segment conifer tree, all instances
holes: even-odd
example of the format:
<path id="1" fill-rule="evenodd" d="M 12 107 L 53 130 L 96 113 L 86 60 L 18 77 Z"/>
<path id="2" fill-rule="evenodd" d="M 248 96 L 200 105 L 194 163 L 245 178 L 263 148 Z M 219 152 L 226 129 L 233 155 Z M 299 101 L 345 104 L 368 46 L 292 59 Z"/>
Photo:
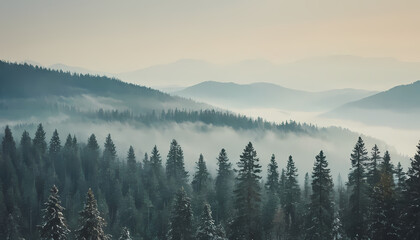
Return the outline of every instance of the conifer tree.
<path id="1" fill-rule="evenodd" d="M 45 137 L 46 134 L 43 128 L 42 124 L 39 124 L 33 140 L 33 144 L 35 152 L 36 159 L 38 162 L 42 160 L 45 156 L 47 149 L 47 145 Z"/>
<path id="2" fill-rule="evenodd" d="M 182 187 L 176 194 L 174 202 L 170 219 L 170 228 L 168 234 L 168 240 L 190 240 L 194 239 L 193 234 L 193 228 L 192 223 L 193 215 L 191 207 L 191 202 L 189 196 L 188 198 L 185 191 Z"/>
<path id="3" fill-rule="evenodd" d="M 50 240 L 63 240 L 67 239 L 67 236 L 70 231 L 68 227 L 65 219 L 63 213 L 64 208 L 61 205 L 61 201 L 59 200 L 58 191 L 57 187 L 54 185 L 50 191 L 50 195 L 47 202 L 45 203 L 46 207 L 44 211 L 44 219 L 43 223 L 40 227 L 40 233 L 41 239 Z"/>
<path id="4" fill-rule="evenodd" d="M 225 236 L 221 235 L 219 230 L 215 223 L 212 216 L 212 212 L 209 204 L 205 204 L 204 207 L 199 224 L 195 237 L 196 240 L 226 240 Z"/>
<path id="5" fill-rule="evenodd" d="M 218 168 L 217 171 L 217 175 L 215 185 L 217 205 L 216 221 L 220 223 L 221 222 L 225 222 L 230 214 L 231 210 L 231 206 L 232 202 L 231 203 L 233 185 L 234 175 L 232 168 L 232 164 L 230 162 L 225 149 L 221 149 L 221 150 L 217 159 Z"/>
<path id="6" fill-rule="evenodd" d="M 179 145 L 175 139 L 171 141 L 171 143 L 169 152 L 167 157 L 166 168 L 166 174 L 168 182 L 172 185 L 172 190 L 178 189 L 182 186 L 186 186 L 187 181 L 188 177 L 188 173 L 189 172 L 185 171 L 184 160 L 183 152 L 180 145 Z"/>
<path id="7" fill-rule="evenodd" d="M 333 231 L 334 212 L 332 199 L 333 187 L 332 179 L 326 158 L 322 150 L 316 157 L 316 158 L 312 174 L 312 192 L 309 207 L 309 212 L 307 222 L 306 234 L 305 239 L 318 240 L 329 239 L 333 239 Z"/>
<path id="8" fill-rule="evenodd" d="M 54 131 L 49 144 L 49 153 L 50 163 L 52 167 L 54 172 L 52 173 L 56 174 L 55 169 L 56 162 L 61 160 L 59 154 L 60 156 L 61 148 L 61 143 L 57 129 L 54 130 L 56 131 Z"/>
<path id="9" fill-rule="evenodd" d="M 95 190 L 97 186 L 98 182 L 97 177 L 98 179 L 99 157 L 100 157 L 99 146 L 95 135 L 91 134 L 83 151 L 82 163 L 84 176 L 89 186 L 92 186 L 92 189 Z"/>
<path id="10" fill-rule="evenodd" d="M 310 186 L 310 180 L 309 173 L 306 173 L 305 176 L 304 180 L 303 193 L 303 203 L 306 204 L 304 205 L 309 204 L 310 200 L 311 193 Z"/>
<path id="11" fill-rule="evenodd" d="M 2 154 L 4 161 L 6 158 L 10 159 L 11 162 L 16 165 L 17 163 L 17 158 L 16 145 L 11 131 L 8 125 L 7 127 L 6 125 L 5 129 L 2 144 Z"/>
<path id="12" fill-rule="evenodd" d="M 236 212 L 231 226 L 232 230 L 231 239 L 256 240 L 261 239 L 262 237 L 260 218 L 261 189 L 259 183 L 261 170 L 261 166 L 259 164 L 259 160 L 251 142 L 250 141 L 240 156 L 240 160 L 237 164 L 239 169 L 236 179 L 236 184 L 234 192 L 235 196 L 235 205 L 234 205 Z"/>
<path id="13" fill-rule="evenodd" d="M 267 181 L 265 184 L 267 196 L 267 199 L 264 204 L 263 209 L 262 221 L 263 223 L 264 233 L 267 239 L 272 235 L 274 231 L 273 226 L 274 228 L 273 220 L 278 208 L 279 202 L 279 177 L 278 166 L 274 154 L 272 154 L 268 168 L 267 177 Z"/>
<path id="14" fill-rule="evenodd" d="M 374 185 L 371 202 L 372 200 L 371 217 L 369 227 L 369 232 L 371 240 L 394 239 L 401 239 L 398 234 L 396 205 L 395 190 L 395 186 L 393 176 L 394 169 L 390 161 L 390 156 L 387 150 L 383 158 L 383 162 L 380 167 L 379 181 Z"/>
<path id="15" fill-rule="evenodd" d="M 367 182 L 369 186 L 370 191 L 372 191 L 373 187 L 379 182 L 380 174 L 379 166 L 382 158 L 381 158 L 379 149 L 376 144 L 375 144 L 373 148 L 372 147 L 371 157 L 367 163 Z"/>
<path id="16" fill-rule="evenodd" d="M 358 240 L 367 238 L 367 222 L 368 198 L 367 194 L 366 171 L 367 160 L 368 160 L 367 153 L 364 142 L 360 136 L 354 148 L 350 158 L 352 166 L 349 175 L 348 186 L 351 192 L 350 195 L 349 208 L 347 212 L 346 221 L 347 225 L 347 229 L 349 236 L 353 239 L 358 239 Z"/>
<path id="17" fill-rule="evenodd" d="M 76 232 L 76 240 L 110 240 L 112 236 L 105 234 L 104 229 L 106 225 L 105 221 L 100 215 L 100 213 L 97 208 L 97 202 L 91 189 L 89 189 L 87 195 L 85 204 L 84 209 L 80 212 L 79 227 Z"/>
<path id="18" fill-rule="evenodd" d="M 278 166 L 274 154 L 272 154 L 269 165 L 268 164 L 267 181 L 265 184 L 266 187 L 269 193 L 277 195 L 279 191 L 279 177 Z"/>
<path id="19" fill-rule="evenodd" d="M 296 238 L 299 233 L 299 219 L 298 207 L 300 200 L 300 189 L 297 180 L 298 175 L 297 173 L 297 169 L 293 160 L 292 156 L 289 156 L 285 173 L 284 194 L 284 206 L 286 229 L 286 234 L 291 238 Z"/>
<path id="20" fill-rule="evenodd" d="M 192 181 L 192 185 L 193 191 L 197 194 L 201 194 L 206 191 L 208 186 L 209 180 L 209 174 L 207 170 L 206 164 L 204 160 L 204 158 L 202 154 L 200 154 L 198 162 L 196 162 L 196 173 L 195 173 Z"/>
<path id="21" fill-rule="evenodd" d="M 32 144 L 32 140 L 29 135 L 29 133 L 25 130 L 22 134 L 21 140 L 20 143 L 20 151 L 22 155 L 22 160 L 26 165 L 27 166 L 32 166 L 33 164 L 33 159 Z"/>
<path id="22" fill-rule="evenodd" d="M 404 214 L 405 239 L 420 239 L 420 142 L 418 143 L 415 156 L 411 159 L 411 163 L 407 173 L 408 178 L 406 182 L 405 201 L 406 199 L 407 205 Z"/>
<path id="23" fill-rule="evenodd" d="M 119 239 L 120 240 L 132 240 L 132 239 L 130 235 L 130 231 L 127 229 L 129 228 L 123 227 L 121 235 Z"/>
<path id="24" fill-rule="evenodd" d="M 286 180 L 286 173 L 285 169 L 282 169 L 281 172 L 279 183 L 279 194 L 280 202 L 283 209 L 285 205 L 285 198 Z"/>

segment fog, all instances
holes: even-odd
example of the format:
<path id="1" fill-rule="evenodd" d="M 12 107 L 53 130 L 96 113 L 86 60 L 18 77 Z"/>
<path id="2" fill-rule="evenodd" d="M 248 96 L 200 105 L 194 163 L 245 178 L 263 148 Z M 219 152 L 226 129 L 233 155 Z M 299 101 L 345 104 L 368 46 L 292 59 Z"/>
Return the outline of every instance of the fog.
<path id="1" fill-rule="evenodd" d="M 130 145 L 134 146 L 137 161 L 142 161 L 145 152 L 150 153 L 155 143 L 161 154 L 163 162 L 165 163 L 171 140 L 176 139 L 183 149 L 186 167 L 192 177 L 194 171 L 195 163 L 202 152 L 213 178 L 216 174 L 217 163 L 216 158 L 221 149 L 225 148 L 232 163 L 235 167 L 240 155 L 248 142 L 252 142 L 262 165 L 263 175 L 264 177 L 271 154 L 275 154 L 280 168 L 285 168 L 288 156 L 292 154 L 298 169 L 300 183 L 302 183 L 305 172 L 311 172 L 316 155 L 323 150 L 329 161 L 334 180 L 339 173 L 346 179 L 350 164 L 350 154 L 356 142 L 358 135 L 351 132 L 333 128 L 315 136 L 290 134 L 280 134 L 269 131 L 255 130 L 234 130 L 228 127 L 217 127 L 200 123 L 186 123 L 178 124 L 174 123 L 160 124 L 150 127 L 141 125 L 134 127 L 128 124 L 118 122 L 108 123 L 100 121 L 96 122 L 79 122 L 62 118 L 50 118 L 51 122 L 44 122 L 44 128 L 47 133 L 48 142 L 54 129 L 58 129 L 63 146 L 68 133 L 75 134 L 79 143 L 86 143 L 87 139 L 94 132 L 102 149 L 106 137 L 109 132 L 116 146 L 118 155 L 121 160 L 125 160 L 126 154 Z M 393 162 L 401 161 L 404 167 L 408 167 L 408 157 L 402 157 L 391 147 L 378 140 L 363 136 L 368 150 L 372 148 L 373 144 L 377 143 L 382 152 L 389 148 Z M 24 129 L 28 130 L 33 139 L 37 124 L 24 125 L 20 122 L 11 129 L 17 144 Z M 4 128 L 6 121 L 0 125 Z M 13 126 L 14 122 L 6 122 Z M 411 144 L 413 150 L 416 144 Z"/>
<path id="2" fill-rule="evenodd" d="M 257 109 L 234 109 L 233 111 L 248 115 L 254 117 L 260 116 L 270 121 L 276 122 L 280 122 L 286 119 L 292 119 L 298 121 L 312 123 L 320 127 L 339 126 L 350 130 L 359 133 L 384 141 L 387 144 L 395 148 L 398 154 L 412 157 L 415 152 L 415 146 L 419 143 L 420 137 L 420 129 L 410 128 L 412 129 L 386 126 L 382 126 L 370 124 L 366 124 L 361 122 L 350 120 L 322 117 L 322 112 L 307 112 L 285 111 L 277 109 L 265 109 L 259 108 Z M 389 118 L 393 115 L 387 114 L 388 118 Z"/>

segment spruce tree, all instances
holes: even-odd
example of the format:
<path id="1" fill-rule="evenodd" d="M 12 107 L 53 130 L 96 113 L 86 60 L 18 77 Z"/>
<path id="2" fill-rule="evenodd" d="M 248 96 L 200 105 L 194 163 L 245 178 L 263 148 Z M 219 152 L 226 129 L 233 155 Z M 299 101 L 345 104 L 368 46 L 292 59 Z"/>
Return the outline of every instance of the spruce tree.
<path id="1" fill-rule="evenodd" d="M 198 194 L 202 194 L 202 193 L 207 191 L 208 186 L 209 182 L 209 177 L 210 175 L 207 170 L 206 164 L 205 162 L 202 154 L 200 154 L 198 162 L 196 162 L 196 172 L 194 175 L 192 182 L 192 186 L 194 193 Z"/>
<path id="2" fill-rule="evenodd" d="M 217 207 L 216 222 L 220 223 L 221 222 L 225 222 L 229 216 L 231 212 L 231 207 L 232 201 L 231 203 L 233 185 L 234 175 L 232 168 L 232 164 L 230 162 L 225 149 L 221 149 L 218 157 L 217 158 L 217 162 L 218 166 L 216 179 L 215 186 L 216 193 Z"/>
<path id="3" fill-rule="evenodd" d="M 333 232 L 334 212 L 332 198 L 333 200 L 333 186 L 332 179 L 326 158 L 322 150 L 316 157 L 316 158 L 312 174 L 312 192 L 309 205 L 309 212 L 307 222 L 305 239 L 318 240 L 329 239 L 333 239 Z"/>
<path id="4" fill-rule="evenodd" d="M 187 181 L 188 177 L 188 173 L 189 172 L 185 171 L 184 160 L 183 152 L 180 145 L 179 145 L 175 139 L 171 141 L 170 148 L 167 158 L 166 167 L 166 174 L 168 182 L 171 184 L 172 192 L 176 189 L 178 189 L 182 186 L 186 186 Z"/>
<path id="5" fill-rule="evenodd" d="M 89 189 L 86 198 L 84 209 L 80 212 L 79 227 L 76 232 L 76 240 L 110 240 L 112 236 L 105 234 L 104 229 L 106 225 L 105 221 L 100 215 L 100 213 L 97 208 L 97 202 L 91 189 Z"/>
<path id="6" fill-rule="evenodd" d="M 60 161 L 60 156 L 59 156 L 61 152 L 61 143 L 57 129 L 54 130 L 56 131 L 54 131 L 49 144 L 49 153 L 50 163 L 54 172 L 53 172 L 55 175 L 55 166 L 57 161 Z"/>
<path id="7" fill-rule="evenodd" d="M 419 142 L 415 156 L 411 159 L 411 163 L 407 173 L 408 178 L 406 184 L 405 199 L 407 203 L 403 216 L 405 221 L 404 223 L 405 231 L 405 239 L 420 239 L 420 142 Z"/>
<path id="8" fill-rule="evenodd" d="M 366 178 L 366 167 L 368 159 L 365 144 L 360 136 L 354 148 L 350 158 L 352 166 L 349 175 L 348 186 L 351 192 L 350 195 L 349 208 L 347 212 L 346 221 L 347 229 L 349 236 L 353 239 L 358 239 L 358 240 L 367 238 L 367 221 L 368 213 L 367 215 L 368 205 L 367 187 Z"/>
<path id="9" fill-rule="evenodd" d="M 273 223 L 274 217 L 277 212 L 278 207 L 279 203 L 279 177 L 278 166 L 277 164 L 274 153 L 271 157 L 267 172 L 267 181 L 265 185 L 267 197 L 263 207 L 263 212 L 262 219 L 264 231 L 266 238 L 272 237 L 275 238 L 275 236 L 272 236 L 275 231 L 273 230 L 274 225 Z"/>
<path id="10" fill-rule="evenodd" d="M 297 173 L 297 169 L 293 160 L 292 156 L 289 156 L 285 173 L 284 194 L 284 210 L 285 214 L 286 234 L 291 238 L 296 238 L 299 233 L 299 219 L 298 206 L 300 202 L 300 188 L 297 179 L 298 175 Z"/>
<path id="11" fill-rule="evenodd" d="M 311 193 L 310 186 L 310 180 L 309 173 L 306 173 L 305 176 L 304 180 L 303 193 L 303 203 L 306 204 L 304 205 L 309 204 L 310 200 Z"/>
<path id="12" fill-rule="evenodd" d="M 2 144 L 2 153 L 1 151 L 4 161 L 7 157 L 15 166 L 17 163 L 17 154 L 15 141 L 14 141 L 12 133 L 8 125 L 5 128 Z"/>
<path id="13" fill-rule="evenodd" d="M 25 130 L 22 134 L 22 136 L 20 142 L 20 151 L 22 155 L 22 160 L 25 164 L 26 166 L 31 167 L 33 164 L 33 159 L 32 144 L 32 140 L 29 135 L 29 133 Z"/>
<path id="14" fill-rule="evenodd" d="M 240 156 L 240 160 L 237 164 L 239 169 L 236 179 L 236 184 L 234 192 L 235 198 L 234 206 L 235 208 L 235 215 L 231 227 L 232 230 L 231 239 L 256 240 L 261 239 L 262 237 L 260 218 L 261 189 L 259 183 L 261 170 L 261 166 L 259 164 L 259 160 L 251 142 L 250 141 Z"/>
<path id="15" fill-rule="evenodd" d="M 35 152 L 36 159 L 38 162 L 42 160 L 45 156 L 47 149 L 46 137 L 45 136 L 46 134 L 43 128 L 42 124 L 39 124 L 33 140 L 33 144 Z"/>
<path id="16" fill-rule="evenodd" d="M 267 177 L 267 181 L 265 184 L 266 188 L 270 194 L 274 194 L 277 195 L 279 191 L 279 177 L 278 166 L 274 154 L 272 154 L 269 165 L 268 164 Z"/>
<path id="17" fill-rule="evenodd" d="M 99 145 L 97 141 L 95 134 L 91 134 L 87 141 L 87 145 L 85 147 L 83 151 L 82 160 L 83 171 L 85 179 L 90 187 L 94 190 L 95 190 L 98 184 L 98 171 L 100 158 Z"/>
<path id="18" fill-rule="evenodd" d="M 168 232 L 168 240 L 190 240 L 194 239 L 193 234 L 193 228 L 192 223 L 193 215 L 191 207 L 191 202 L 189 196 L 188 198 L 185 191 L 182 187 L 176 194 L 173 205 L 170 220 L 170 228 Z"/>
<path id="19" fill-rule="evenodd" d="M 63 240 L 67 239 L 67 236 L 70 231 L 68 227 L 65 219 L 63 213 L 64 208 L 61 205 L 61 201 L 59 200 L 58 191 L 57 187 L 54 185 L 50 190 L 50 195 L 47 202 L 45 204 L 46 208 L 44 211 L 44 220 L 42 224 L 39 228 L 40 228 L 40 233 L 41 239 L 50 240 Z"/>
<path id="20" fill-rule="evenodd" d="M 393 176 L 394 169 L 390 161 L 390 156 L 387 150 L 383 158 L 383 162 L 380 167 L 379 176 L 379 181 L 374 185 L 371 202 L 372 201 L 371 215 L 369 227 L 369 232 L 371 240 L 383 240 L 400 239 L 396 218 L 397 218 L 396 205 L 395 186 Z"/>
<path id="21" fill-rule="evenodd" d="M 226 240 L 225 236 L 221 235 L 219 230 L 215 223 L 212 216 L 212 212 L 209 204 L 205 204 L 204 207 L 199 224 L 195 237 L 196 240 Z"/>
<path id="22" fill-rule="evenodd" d="M 130 235 L 130 231 L 127 229 L 129 228 L 123 227 L 121 235 L 119 239 L 120 240 L 132 240 L 132 239 Z"/>

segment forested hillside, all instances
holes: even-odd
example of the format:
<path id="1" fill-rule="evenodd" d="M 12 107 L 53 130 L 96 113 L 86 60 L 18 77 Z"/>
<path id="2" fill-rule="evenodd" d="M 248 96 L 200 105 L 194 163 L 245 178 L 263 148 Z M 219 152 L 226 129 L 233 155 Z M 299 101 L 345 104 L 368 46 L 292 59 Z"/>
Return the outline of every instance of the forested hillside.
<path id="1" fill-rule="evenodd" d="M 34 135 L 24 131 L 21 136 L 14 135 L 9 127 L 5 126 L 0 157 L 0 239 L 201 239 L 371 239 L 418 239 L 420 235 L 417 220 L 420 211 L 418 199 L 419 189 L 420 144 L 406 174 L 399 163 L 392 161 L 388 151 L 381 152 L 376 145 L 367 146 L 360 137 L 346 155 L 350 175 L 339 177 L 334 186 L 329 163 L 330 157 L 321 150 L 312 158 L 313 170 L 306 174 L 296 167 L 295 157 L 290 155 L 284 168 L 280 169 L 278 162 L 283 160 L 272 154 L 267 164 L 261 165 L 260 154 L 250 141 L 241 152 L 229 152 L 223 148 L 209 156 L 204 156 L 198 151 L 194 171 L 186 171 L 183 147 L 175 139 L 170 142 L 169 152 L 163 152 L 156 145 L 142 156 L 136 156 L 134 146 L 125 145 L 124 158 L 119 158 L 111 135 L 99 140 L 94 133 L 85 141 L 71 134 L 64 138 L 56 129 L 48 140 L 43 126 L 39 124 Z M 209 157 L 217 159 L 217 170 L 214 175 L 208 170 Z M 304 181 L 300 183 L 298 175 L 305 175 Z"/>
<path id="2" fill-rule="evenodd" d="M 188 109 L 197 110 L 209 107 L 208 105 L 200 104 L 178 97 L 173 97 L 169 95 L 153 89 L 123 82 L 119 80 L 105 77 L 79 74 L 47 69 L 32 65 L 11 63 L 0 61 L 0 110 L 3 118 L 11 117 L 18 118 L 24 113 L 26 116 L 46 114 L 53 106 L 68 106 L 75 107 L 86 110 L 96 110 L 100 108 L 111 109 L 121 109 L 128 110 L 138 113 L 149 112 L 153 110 L 174 109 Z"/>

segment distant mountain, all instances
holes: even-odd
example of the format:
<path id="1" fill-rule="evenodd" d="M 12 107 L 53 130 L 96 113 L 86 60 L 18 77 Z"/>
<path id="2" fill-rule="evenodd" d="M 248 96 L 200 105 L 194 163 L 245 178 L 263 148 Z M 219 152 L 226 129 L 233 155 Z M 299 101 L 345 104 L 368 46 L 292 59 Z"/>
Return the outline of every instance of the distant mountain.
<path id="1" fill-rule="evenodd" d="M 420 116 L 420 81 L 409 84 L 396 86 L 386 91 L 375 94 L 357 101 L 351 102 L 337 108 L 332 111 L 325 114 L 325 116 L 330 117 L 355 120 L 372 124 L 380 124 L 399 127 L 416 128 L 420 128 L 418 120 Z"/>
<path id="2" fill-rule="evenodd" d="M 256 82 L 269 82 L 289 88 L 313 91 L 320 91 L 332 89 L 355 88 L 374 90 L 384 90 L 400 84 L 406 84 L 420 78 L 420 63 L 399 61 L 391 58 L 370 58 L 346 55 L 335 55 L 331 56 L 310 58 L 288 63 L 276 64 L 263 60 L 249 60 L 227 65 L 214 64 L 200 60 L 186 59 L 167 64 L 158 65 L 129 72 L 116 74 L 121 80 L 162 89 L 171 86 L 191 86 L 205 81 L 232 82 L 243 84 L 248 84 Z"/>
<path id="3" fill-rule="evenodd" d="M 234 108 L 277 108 L 286 110 L 303 111 L 318 111 L 329 110 L 348 102 L 358 100 L 376 93 L 368 91 L 352 89 L 343 89 L 320 92 L 310 92 L 286 88 L 281 86 L 269 83 L 237 84 L 231 82 L 227 83 L 208 81 L 187 88 L 173 93 L 174 94 L 180 96 L 210 103 L 215 105 Z"/>
<path id="4" fill-rule="evenodd" d="M 25 64 L 20 64 L 8 63 L 0 61 L 0 111 L 3 110 L 2 119 L 14 112 L 20 112 L 29 113 L 34 112 L 40 109 L 47 109 L 47 106 L 66 106 L 82 110 L 113 109 L 128 110 L 138 113 L 143 113 L 154 110 L 175 109 L 191 109 L 196 110 L 209 107 L 208 105 L 198 103 L 178 97 L 174 97 L 160 91 L 149 88 L 123 82 L 117 79 L 97 76 L 66 73 Z"/>

